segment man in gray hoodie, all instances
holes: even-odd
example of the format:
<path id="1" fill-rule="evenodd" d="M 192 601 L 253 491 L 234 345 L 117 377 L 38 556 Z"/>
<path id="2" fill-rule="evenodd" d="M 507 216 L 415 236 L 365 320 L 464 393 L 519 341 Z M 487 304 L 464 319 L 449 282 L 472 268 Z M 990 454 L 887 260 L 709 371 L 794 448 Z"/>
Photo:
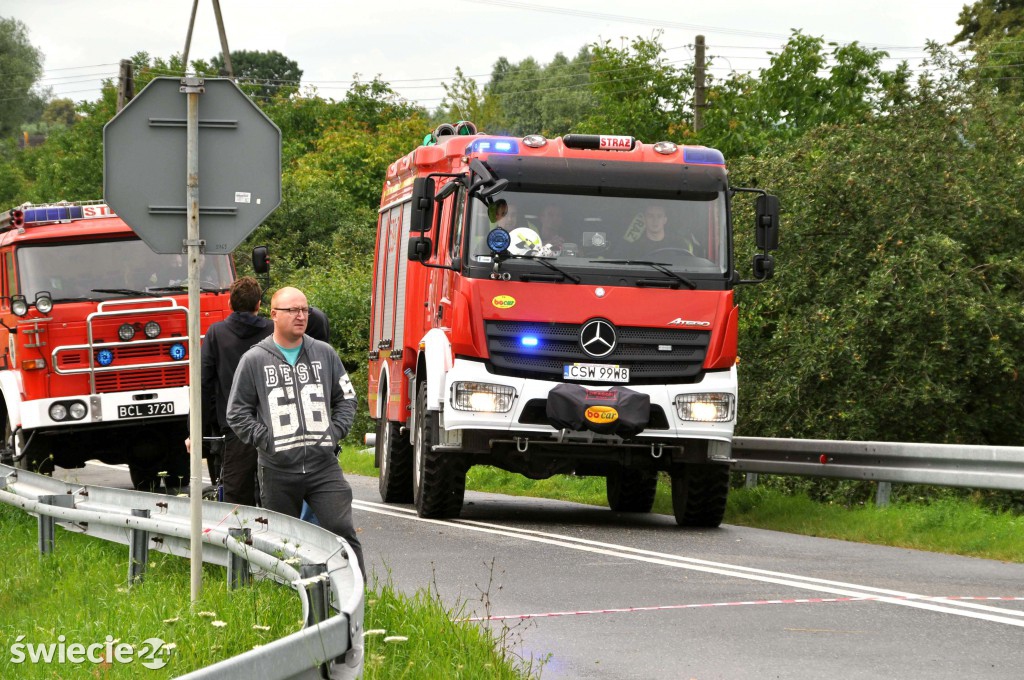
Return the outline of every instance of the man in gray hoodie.
<path id="1" fill-rule="evenodd" d="M 227 408 L 227 422 L 241 441 L 255 445 L 258 452 L 258 474 L 262 506 L 298 518 L 305 499 L 323 527 L 344 538 L 351 546 L 365 579 L 362 549 L 352 521 L 352 491 L 338 463 L 336 449 L 353 424 L 357 403 L 355 391 L 338 355 L 331 346 L 305 334 L 310 313 L 306 296 L 297 288 L 285 287 L 274 294 L 271 304 L 272 335 L 254 346 L 244 354 L 235 373 Z"/>

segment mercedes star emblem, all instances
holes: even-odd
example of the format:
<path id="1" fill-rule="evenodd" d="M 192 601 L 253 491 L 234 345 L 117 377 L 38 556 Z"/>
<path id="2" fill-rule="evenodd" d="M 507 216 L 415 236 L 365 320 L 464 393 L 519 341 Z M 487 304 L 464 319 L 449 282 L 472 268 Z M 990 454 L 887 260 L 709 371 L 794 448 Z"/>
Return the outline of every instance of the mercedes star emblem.
<path id="1" fill-rule="evenodd" d="M 594 357 L 605 357 L 614 350 L 616 343 L 616 332 L 611 323 L 602 319 L 598 319 L 587 322 L 580 331 L 580 345 L 586 353 Z"/>

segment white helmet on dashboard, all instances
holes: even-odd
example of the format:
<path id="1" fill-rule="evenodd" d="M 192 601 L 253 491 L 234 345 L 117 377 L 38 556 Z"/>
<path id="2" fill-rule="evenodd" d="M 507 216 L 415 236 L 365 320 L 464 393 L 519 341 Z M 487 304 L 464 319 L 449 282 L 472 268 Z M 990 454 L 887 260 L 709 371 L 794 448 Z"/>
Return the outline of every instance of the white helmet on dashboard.
<path id="1" fill-rule="evenodd" d="M 543 244 L 539 234 L 533 229 L 528 227 L 517 227 L 510 232 L 510 236 L 511 242 L 508 248 L 508 252 L 513 255 L 525 256 L 538 254 L 542 248 Z"/>

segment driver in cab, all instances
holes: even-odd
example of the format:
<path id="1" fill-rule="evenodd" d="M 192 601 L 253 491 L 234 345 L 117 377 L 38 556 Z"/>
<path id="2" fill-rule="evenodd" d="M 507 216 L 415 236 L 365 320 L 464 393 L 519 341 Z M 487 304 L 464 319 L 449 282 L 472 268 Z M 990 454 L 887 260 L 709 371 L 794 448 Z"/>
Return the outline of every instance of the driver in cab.
<path id="1" fill-rule="evenodd" d="M 636 216 L 624 236 L 625 246 L 622 250 L 623 256 L 633 260 L 648 260 L 652 257 L 668 257 L 670 262 L 675 258 L 671 256 L 683 253 L 693 253 L 695 243 L 688 234 L 684 235 L 680 229 L 668 227 L 668 213 L 664 204 L 654 203 L 647 206 L 644 211 Z"/>

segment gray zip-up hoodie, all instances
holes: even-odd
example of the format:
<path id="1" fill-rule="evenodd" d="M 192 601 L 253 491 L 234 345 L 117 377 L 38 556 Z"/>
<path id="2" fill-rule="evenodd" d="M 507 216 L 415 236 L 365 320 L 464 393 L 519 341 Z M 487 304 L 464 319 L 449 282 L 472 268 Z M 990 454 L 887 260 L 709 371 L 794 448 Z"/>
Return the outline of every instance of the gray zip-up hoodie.
<path id="1" fill-rule="evenodd" d="M 305 335 L 295 366 L 290 366 L 270 335 L 243 354 L 233 379 L 226 414 L 228 424 L 240 440 L 256 446 L 260 466 L 273 470 L 292 472 L 312 472 L 337 464 L 336 446 L 347 434 L 353 423 L 358 402 L 351 382 L 335 350 L 328 344 Z"/>

